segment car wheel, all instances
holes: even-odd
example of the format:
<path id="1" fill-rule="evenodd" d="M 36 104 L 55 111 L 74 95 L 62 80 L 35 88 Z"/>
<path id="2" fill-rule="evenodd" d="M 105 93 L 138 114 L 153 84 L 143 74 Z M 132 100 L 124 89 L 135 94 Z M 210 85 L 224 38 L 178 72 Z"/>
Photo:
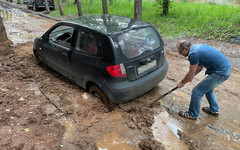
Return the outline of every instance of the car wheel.
<path id="1" fill-rule="evenodd" d="M 43 58 L 41 56 L 36 50 L 34 53 L 34 54 L 36 62 L 37 65 L 41 65 L 45 67 L 46 67 L 46 63 L 45 63 Z"/>
<path id="2" fill-rule="evenodd" d="M 105 106 L 107 106 L 110 111 L 111 111 L 115 108 L 116 104 L 115 104 L 109 100 L 105 93 L 96 85 L 94 85 L 90 87 L 89 92 L 91 93 L 96 97 L 100 98 Z"/>
<path id="3" fill-rule="evenodd" d="M 38 10 L 36 4 L 34 2 L 33 6 L 33 10 L 36 11 Z"/>

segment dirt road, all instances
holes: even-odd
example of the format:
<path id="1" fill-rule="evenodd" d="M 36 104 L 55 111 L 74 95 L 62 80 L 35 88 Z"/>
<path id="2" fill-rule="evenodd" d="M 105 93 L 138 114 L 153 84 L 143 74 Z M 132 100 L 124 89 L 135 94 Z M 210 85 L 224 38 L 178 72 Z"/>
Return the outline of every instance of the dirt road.
<path id="1" fill-rule="evenodd" d="M 99 99 L 94 97 L 73 83 L 54 71 L 48 68 L 43 68 L 35 64 L 32 54 L 32 41 L 35 36 L 43 33 L 55 21 L 44 19 L 39 17 L 23 14 L 24 17 L 14 17 L 13 13 L 9 19 L 5 19 L 4 22 L 9 36 L 14 42 L 13 46 L 6 46 L 10 43 L 4 43 L 0 45 L 0 149 L 7 150 L 7 149 L 40 150 L 48 149 L 81 150 L 107 149 L 112 150 L 151 149 L 155 150 L 164 149 L 178 149 L 182 150 L 189 149 L 233 149 L 235 150 L 240 149 L 240 105 L 239 101 L 240 93 L 240 70 L 234 69 L 230 79 L 215 89 L 217 95 L 220 107 L 220 116 L 217 118 L 210 116 L 201 111 L 199 119 L 195 121 L 183 119 L 176 113 L 180 110 L 187 110 L 190 101 L 191 89 L 200 81 L 204 78 L 204 71 L 196 76 L 193 81 L 181 89 L 177 90 L 160 100 L 155 107 L 151 108 L 147 107 L 152 101 L 169 90 L 175 87 L 188 70 L 188 61 L 184 58 L 179 56 L 174 50 L 177 39 L 163 39 L 168 45 L 168 54 L 169 70 L 166 78 L 155 88 L 144 95 L 135 99 L 131 102 L 119 105 L 122 109 L 117 108 L 113 111 L 109 112 Z M 211 41 L 207 41 L 200 39 L 189 39 L 196 42 L 210 43 L 217 46 L 221 49 L 227 47 L 236 51 L 240 49 L 240 46 L 222 42 Z M 230 51 L 225 53 L 229 58 L 236 55 Z M 203 97 L 202 106 L 207 106 L 207 100 Z M 238 65 L 233 62 L 234 66 Z"/>

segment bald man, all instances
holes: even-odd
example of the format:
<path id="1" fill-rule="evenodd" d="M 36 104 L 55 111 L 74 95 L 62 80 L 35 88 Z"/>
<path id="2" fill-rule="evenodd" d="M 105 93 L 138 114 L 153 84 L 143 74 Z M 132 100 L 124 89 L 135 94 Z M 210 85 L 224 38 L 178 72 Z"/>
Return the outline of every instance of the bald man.
<path id="1" fill-rule="evenodd" d="M 189 42 L 185 40 L 181 40 L 183 41 L 178 42 L 176 46 L 178 50 L 179 54 L 185 57 L 188 57 L 190 64 L 189 70 L 185 76 L 178 85 L 178 88 L 182 88 L 186 83 L 191 82 L 195 75 L 202 71 L 203 67 L 207 69 L 205 73 L 207 75 L 198 85 L 193 88 L 191 98 L 190 106 L 188 111 L 179 111 L 179 115 L 185 118 L 195 120 L 198 118 L 201 104 L 202 98 L 205 94 L 209 104 L 209 107 L 203 107 L 202 110 L 207 113 L 218 118 L 219 114 L 219 108 L 216 96 L 214 92 L 214 88 L 221 84 L 229 78 L 231 74 L 231 64 L 227 58 L 218 50 L 210 46 L 203 44 L 199 44 L 193 45 Z"/>

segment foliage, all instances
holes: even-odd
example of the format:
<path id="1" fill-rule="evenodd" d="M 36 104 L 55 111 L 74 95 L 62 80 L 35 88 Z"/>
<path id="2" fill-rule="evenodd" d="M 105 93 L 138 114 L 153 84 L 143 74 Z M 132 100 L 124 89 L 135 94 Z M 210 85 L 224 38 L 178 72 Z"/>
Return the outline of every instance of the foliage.
<path id="1" fill-rule="evenodd" d="M 170 11 L 168 16 L 160 16 L 159 7 L 156 7 L 156 3 L 153 1 L 149 1 L 143 0 L 142 9 L 142 20 L 150 23 L 154 25 L 163 36 L 172 37 L 186 36 L 193 37 L 204 37 L 208 39 L 216 38 L 221 40 L 226 38 L 229 36 L 234 36 L 240 33 L 240 27 L 239 29 L 240 21 L 240 7 L 232 6 L 210 4 L 196 3 L 191 3 L 190 0 L 186 0 L 183 2 L 172 2 Z M 108 10 L 109 14 L 112 14 L 134 18 L 134 1 L 124 0 L 117 0 L 113 2 L 113 5 L 108 5 Z M 94 0 L 92 5 L 89 0 L 81 0 L 82 4 L 83 14 L 102 14 L 102 5 L 101 0 Z M 63 4 L 64 12 L 66 16 L 71 17 L 77 16 L 77 7 L 72 0 L 64 0 L 62 4 Z M 58 9 L 50 13 L 54 16 L 60 17 Z"/>
<path id="2" fill-rule="evenodd" d="M 155 4 L 153 5 L 157 8 L 157 12 L 161 14 L 162 14 L 164 6 L 164 2 L 165 0 L 155 0 Z M 168 2 L 168 7 L 170 7 L 171 9 L 172 5 L 172 0 L 167 0 L 169 3 Z"/>

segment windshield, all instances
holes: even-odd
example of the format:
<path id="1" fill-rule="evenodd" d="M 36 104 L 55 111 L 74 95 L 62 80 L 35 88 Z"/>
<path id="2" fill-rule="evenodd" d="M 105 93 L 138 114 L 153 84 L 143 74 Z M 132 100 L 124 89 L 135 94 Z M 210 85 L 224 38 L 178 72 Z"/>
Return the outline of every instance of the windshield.
<path id="1" fill-rule="evenodd" d="M 159 38 L 157 34 L 151 27 L 146 27 L 148 28 L 144 28 L 131 30 L 118 36 L 118 45 L 119 45 L 122 52 L 127 58 L 133 58 L 140 55 L 144 52 L 149 50 L 152 51 L 160 46 L 160 42 Z"/>

